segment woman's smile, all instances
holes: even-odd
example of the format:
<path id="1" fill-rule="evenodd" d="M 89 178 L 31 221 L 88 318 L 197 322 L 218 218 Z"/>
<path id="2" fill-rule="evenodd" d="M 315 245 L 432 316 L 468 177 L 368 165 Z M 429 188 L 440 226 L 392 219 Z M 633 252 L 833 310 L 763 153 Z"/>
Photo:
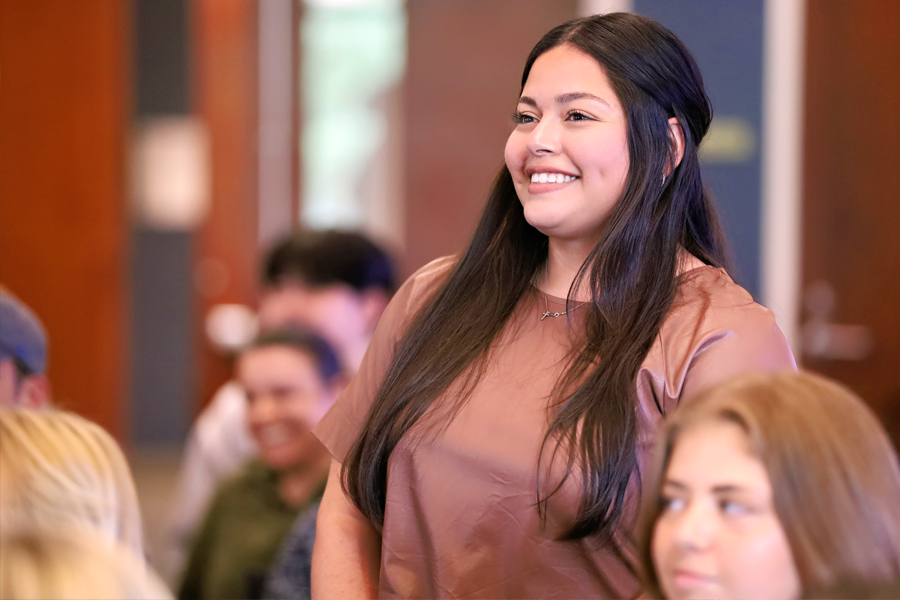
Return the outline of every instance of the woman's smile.
<path id="1" fill-rule="evenodd" d="M 564 172 L 551 170 L 547 171 L 535 169 L 525 169 L 526 176 L 530 174 L 530 182 L 528 186 L 528 190 L 530 194 L 540 194 L 558 190 L 579 179 L 577 175 Z"/>
<path id="2" fill-rule="evenodd" d="M 708 575 L 684 568 L 680 568 L 675 571 L 673 577 L 674 587 L 682 593 L 687 594 L 693 591 L 712 588 L 716 583 L 715 576 Z"/>

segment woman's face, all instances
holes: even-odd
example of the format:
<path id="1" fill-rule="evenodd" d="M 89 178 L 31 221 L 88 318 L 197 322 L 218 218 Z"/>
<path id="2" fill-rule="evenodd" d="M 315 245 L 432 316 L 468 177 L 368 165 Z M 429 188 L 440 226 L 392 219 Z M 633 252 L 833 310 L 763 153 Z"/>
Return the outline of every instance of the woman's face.
<path id="1" fill-rule="evenodd" d="M 553 48 L 537 58 L 532 67 L 517 106 L 516 126 L 506 145 L 505 158 L 527 221 L 551 239 L 586 241 L 591 245 L 599 239 L 605 221 L 622 194 L 629 168 L 627 121 L 625 112 L 606 75 L 596 60 L 574 46 L 564 45 Z"/>
<path id="2" fill-rule="evenodd" d="M 724 421 L 706 421 L 681 432 L 672 454 L 662 487 L 663 509 L 655 525 L 652 542 L 653 561 L 665 597 L 671 600 L 697 598 L 777 600 L 799 598 L 800 581 L 788 542 L 773 505 L 771 481 L 763 464 L 752 452 L 746 435 L 738 425 Z"/>

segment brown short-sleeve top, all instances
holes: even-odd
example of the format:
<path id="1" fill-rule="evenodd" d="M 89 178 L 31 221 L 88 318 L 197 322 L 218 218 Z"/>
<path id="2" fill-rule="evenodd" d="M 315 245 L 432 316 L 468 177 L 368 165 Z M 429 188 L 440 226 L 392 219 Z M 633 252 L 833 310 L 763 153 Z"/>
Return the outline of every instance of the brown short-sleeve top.
<path id="1" fill-rule="evenodd" d="M 419 436 L 418 422 L 397 446 L 389 459 L 386 507 L 383 529 L 379 596 L 385 598 L 619 598 L 639 595 L 632 541 L 626 538 L 623 551 L 603 547 L 591 539 L 560 541 L 578 509 L 580 482 L 569 481 L 549 502 L 547 520 L 542 524 L 536 508 L 537 460 L 548 424 L 548 400 L 565 363 L 572 328 L 579 325 L 577 308 L 567 317 L 539 319 L 544 311 L 565 312 L 566 301 L 535 292 L 522 298 L 503 334 L 495 341 L 485 372 L 449 424 Z M 638 461 L 645 466 L 659 421 L 689 393 L 743 371 L 796 369 L 792 353 L 771 312 L 759 305 L 722 270 L 702 265 L 691 271 L 637 377 L 639 430 Z M 445 257 L 422 268 L 401 287 L 381 319 L 356 378 L 314 431 L 336 459 L 342 462 L 359 431 L 407 323 L 451 270 L 454 260 Z M 638 499 L 632 494 L 632 512 Z"/>

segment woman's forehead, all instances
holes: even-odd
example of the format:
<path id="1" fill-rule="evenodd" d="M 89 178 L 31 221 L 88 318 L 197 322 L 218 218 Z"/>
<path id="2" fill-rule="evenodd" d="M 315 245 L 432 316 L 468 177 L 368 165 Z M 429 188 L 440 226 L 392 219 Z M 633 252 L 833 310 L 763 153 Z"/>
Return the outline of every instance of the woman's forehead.
<path id="1" fill-rule="evenodd" d="M 538 57 L 534 62 L 524 86 L 519 102 L 528 105 L 544 104 L 548 103 L 565 104 L 580 100 L 591 102 L 613 109 L 620 105 L 614 89 L 602 66 L 594 58 L 575 46 L 567 44 L 552 48 Z"/>
<path id="2" fill-rule="evenodd" d="M 744 429 L 738 424 L 726 419 L 705 419 L 682 429 L 674 442 L 667 470 L 667 477 L 701 480 L 713 482 L 725 478 L 747 479 L 747 483 L 758 483 L 760 477 L 768 478 L 765 468 L 752 446 L 751 442 Z"/>

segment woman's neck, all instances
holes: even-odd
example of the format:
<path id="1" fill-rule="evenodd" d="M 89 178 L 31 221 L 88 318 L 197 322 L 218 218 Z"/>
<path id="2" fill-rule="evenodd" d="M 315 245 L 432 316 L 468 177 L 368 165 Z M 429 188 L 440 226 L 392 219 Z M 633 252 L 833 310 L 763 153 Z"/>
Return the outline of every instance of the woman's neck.
<path id="1" fill-rule="evenodd" d="M 323 447 L 323 452 L 318 452 L 312 457 L 291 468 L 279 473 L 278 482 L 278 495 L 285 504 L 292 507 L 300 507 L 307 503 L 312 495 L 322 484 L 326 478 L 331 464 L 331 456 Z"/>
<path id="2" fill-rule="evenodd" d="M 594 244 L 588 242 L 573 240 L 558 240 L 550 238 L 547 263 L 538 283 L 537 287 L 547 294 L 555 297 L 564 298 L 568 297 L 570 289 L 580 269 L 593 248 Z M 572 300 L 584 302 L 590 299 L 591 294 L 587 285 L 578 290 L 574 290 Z"/>
<path id="3" fill-rule="evenodd" d="M 567 298 L 572 284 L 577 276 L 578 272 L 593 248 L 593 244 L 580 241 L 568 241 L 551 239 L 549 243 L 547 263 L 536 284 L 539 289 L 548 295 L 560 298 Z M 679 275 L 703 265 L 701 261 L 679 245 L 676 272 Z M 591 292 L 588 285 L 583 285 L 580 289 L 574 291 L 572 301 L 583 302 L 591 300 Z"/>

